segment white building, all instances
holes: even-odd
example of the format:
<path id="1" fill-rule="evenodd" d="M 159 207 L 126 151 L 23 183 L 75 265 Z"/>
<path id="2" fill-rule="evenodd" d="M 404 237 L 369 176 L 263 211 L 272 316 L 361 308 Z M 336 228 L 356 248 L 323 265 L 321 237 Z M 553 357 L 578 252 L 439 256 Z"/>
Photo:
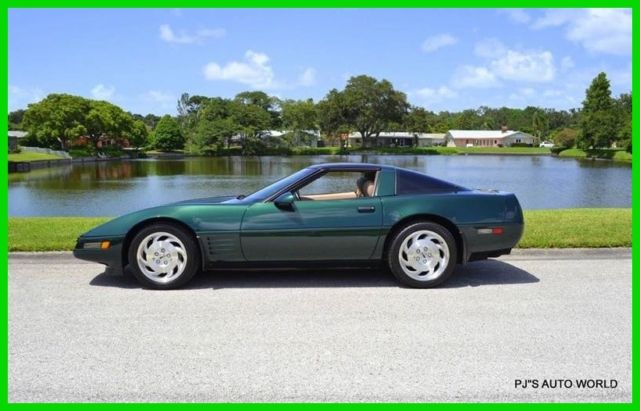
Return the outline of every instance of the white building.
<path id="1" fill-rule="evenodd" d="M 445 135 L 446 145 L 452 147 L 464 147 L 468 146 L 481 147 L 509 147 L 516 143 L 521 144 L 534 144 L 535 137 L 527 133 L 511 130 L 503 129 L 501 130 L 449 130 Z"/>
<path id="2" fill-rule="evenodd" d="M 384 147 L 400 147 L 423 146 L 445 145 L 445 133 L 423 133 L 401 132 L 382 132 L 377 136 L 370 136 L 371 146 Z M 362 138 L 359 132 L 349 133 L 349 147 L 358 147 L 362 145 Z"/>

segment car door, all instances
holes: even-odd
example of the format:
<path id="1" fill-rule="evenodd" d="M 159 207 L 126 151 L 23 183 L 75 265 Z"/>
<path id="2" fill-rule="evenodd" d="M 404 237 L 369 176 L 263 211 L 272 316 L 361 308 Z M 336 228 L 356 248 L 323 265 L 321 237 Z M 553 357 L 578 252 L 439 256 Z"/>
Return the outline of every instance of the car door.
<path id="1" fill-rule="evenodd" d="M 262 202 L 251 205 L 244 215 L 241 228 L 241 245 L 245 258 L 249 261 L 310 261 L 333 260 L 366 260 L 370 258 L 378 241 L 382 224 L 382 204 L 379 197 L 364 197 L 349 199 L 314 201 L 295 200 L 289 208 L 278 207 L 274 202 Z"/>

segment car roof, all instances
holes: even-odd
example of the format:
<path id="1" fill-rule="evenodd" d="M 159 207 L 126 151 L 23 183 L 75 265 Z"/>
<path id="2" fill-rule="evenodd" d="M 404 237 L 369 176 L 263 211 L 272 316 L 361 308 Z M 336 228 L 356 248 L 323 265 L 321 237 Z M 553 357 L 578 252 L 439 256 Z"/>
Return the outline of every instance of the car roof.
<path id="1" fill-rule="evenodd" d="M 351 170 L 360 170 L 383 169 L 396 169 L 396 167 L 381 164 L 361 163 L 335 162 L 337 163 L 327 163 L 315 164 L 308 167 L 308 168 L 323 169 Z"/>

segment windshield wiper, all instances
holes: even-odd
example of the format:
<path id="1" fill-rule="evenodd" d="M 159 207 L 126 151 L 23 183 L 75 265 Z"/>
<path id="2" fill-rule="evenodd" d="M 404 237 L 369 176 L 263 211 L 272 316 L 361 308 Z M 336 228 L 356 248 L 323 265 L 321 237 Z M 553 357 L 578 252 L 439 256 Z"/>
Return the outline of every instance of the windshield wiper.
<path id="1" fill-rule="evenodd" d="M 238 200 L 240 200 L 246 197 L 247 196 L 242 194 L 238 196 L 235 198 Z"/>

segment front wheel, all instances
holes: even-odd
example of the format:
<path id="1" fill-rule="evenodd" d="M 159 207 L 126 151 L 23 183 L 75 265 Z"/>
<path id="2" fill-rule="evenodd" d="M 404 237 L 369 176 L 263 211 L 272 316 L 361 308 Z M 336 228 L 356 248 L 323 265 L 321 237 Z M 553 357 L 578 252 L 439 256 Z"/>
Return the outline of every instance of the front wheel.
<path id="1" fill-rule="evenodd" d="M 200 264 L 197 244 L 192 235 L 183 229 L 173 225 L 162 223 L 158 223 L 144 228 L 135 235 L 129 247 L 129 261 L 133 274 L 140 283 L 150 288 L 161 289 L 168 289 L 180 287 L 189 281 L 197 272 Z"/>
<path id="2" fill-rule="evenodd" d="M 455 240 L 450 232 L 439 224 L 428 222 L 422 222 L 409 225 L 396 234 L 392 241 L 387 257 L 390 268 L 395 277 L 402 283 L 409 286 L 419 288 L 428 288 L 437 286 L 448 279 L 453 273 L 457 259 L 457 251 Z"/>

